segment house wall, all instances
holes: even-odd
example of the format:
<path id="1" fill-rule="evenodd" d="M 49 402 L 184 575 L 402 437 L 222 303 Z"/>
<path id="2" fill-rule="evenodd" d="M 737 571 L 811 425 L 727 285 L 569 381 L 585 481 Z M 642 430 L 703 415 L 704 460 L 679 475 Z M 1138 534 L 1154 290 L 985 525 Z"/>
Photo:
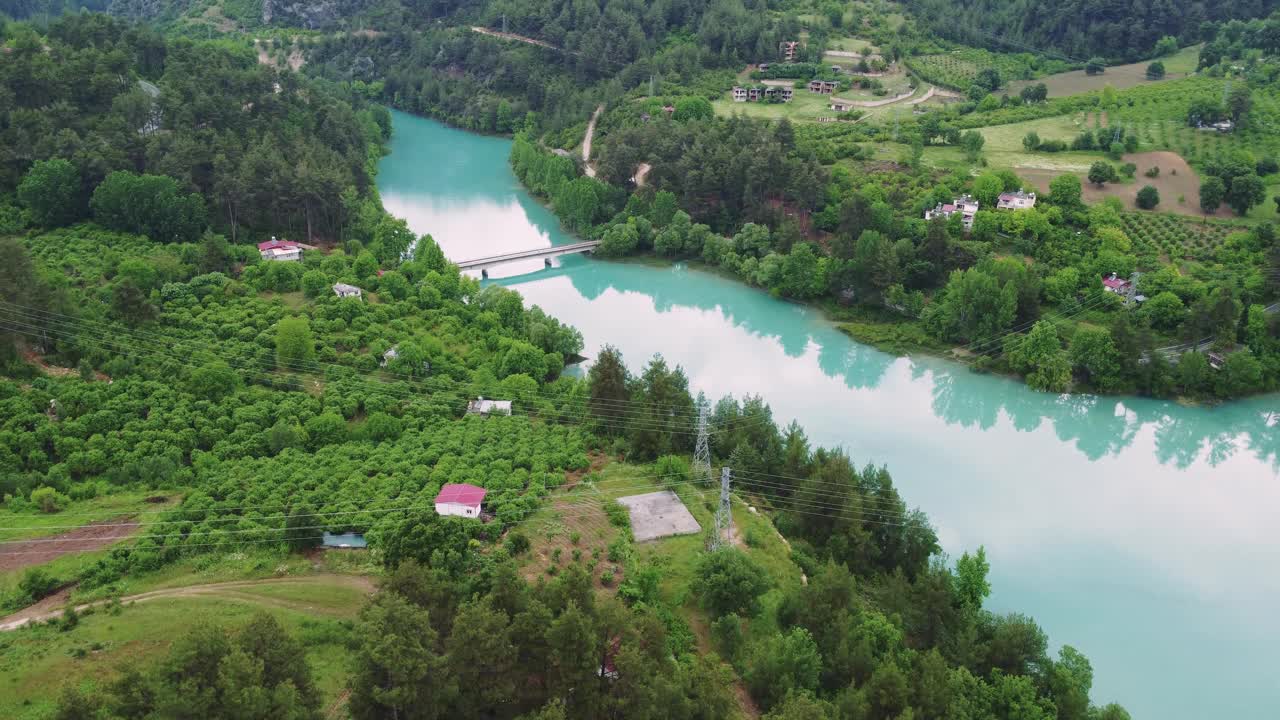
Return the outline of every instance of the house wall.
<path id="1" fill-rule="evenodd" d="M 447 515 L 451 516 L 472 517 L 478 516 L 479 510 L 478 506 L 469 506 L 456 503 L 435 503 L 437 515 Z"/>

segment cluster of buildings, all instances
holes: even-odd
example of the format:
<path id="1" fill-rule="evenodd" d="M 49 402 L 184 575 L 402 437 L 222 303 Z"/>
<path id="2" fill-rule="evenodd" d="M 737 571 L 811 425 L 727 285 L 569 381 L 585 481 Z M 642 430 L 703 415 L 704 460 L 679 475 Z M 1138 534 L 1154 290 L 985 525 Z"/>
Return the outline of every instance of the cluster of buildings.
<path id="1" fill-rule="evenodd" d="M 734 102 L 755 102 L 766 101 L 777 96 L 783 102 L 791 102 L 794 97 L 794 89 L 787 85 L 776 85 L 766 84 L 755 86 L 733 86 L 731 95 Z M 838 81 L 826 80 L 811 80 L 808 84 L 808 91 L 825 95 L 832 95 L 839 87 Z"/>
<path id="2" fill-rule="evenodd" d="M 261 259 L 270 262 L 299 262 L 304 249 L 313 249 L 313 246 L 291 241 L 280 240 L 274 237 L 268 241 L 257 244 Z M 331 287 L 338 298 L 362 298 L 362 292 L 360 288 L 346 283 L 336 283 Z"/>
<path id="3" fill-rule="evenodd" d="M 839 88 L 839 82 L 830 80 L 821 80 L 815 79 L 808 82 L 808 91 L 820 94 L 832 94 Z"/>
<path id="4" fill-rule="evenodd" d="M 732 90 L 732 98 L 734 102 L 758 102 L 778 96 L 782 102 L 791 102 L 794 96 L 792 87 L 768 85 L 762 86 L 735 86 Z"/>
<path id="5" fill-rule="evenodd" d="M 979 209 L 979 202 L 970 195 L 966 194 L 953 199 L 953 203 L 940 203 L 933 208 L 924 211 L 924 220 L 931 220 L 936 217 L 948 218 L 956 214 L 960 214 L 962 218 L 962 224 L 966 232 L 971 231 L 975 215 Z M 1035 192 L 1018 191 L 1001 193 L 998 198 L 997 209 L 1006 210 L 1016 210 L 1029 209 L 1035 206 L 1037 198 Z"/>
<path id="6" fill-rule="evenodd" d="M 924 211 L 924 220 L 931 220 L 938 217 L 949 218 L 957 213 L 961 214 L 963 226 L 966 232 L 971 230 L 974 218 L 979 208 L 979 202 L 970 195 L 966 194 L 953 199 L 953 203 L 940 203 L 933 208 Z"/>

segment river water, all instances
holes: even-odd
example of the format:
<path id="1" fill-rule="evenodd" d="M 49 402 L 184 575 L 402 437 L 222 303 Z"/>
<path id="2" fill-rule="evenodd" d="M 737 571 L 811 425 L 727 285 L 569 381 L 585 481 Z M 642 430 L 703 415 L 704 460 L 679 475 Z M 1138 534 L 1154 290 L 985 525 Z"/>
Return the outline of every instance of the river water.
<path id="1" fill-rule="evenodd" d="M 1280 587 L 1280 396 L 1273 395 L 1206 409 L 1136 398 L 1060 397 L 1034 392 L 1011 380 L 971 373 L 961 366 L 932 358 L 895 358 L 847 339 L 812 308 L 787 303 L 728 279 L 688 268 L 599 261 L 572 255 L 546 270 L 540 260 L 496 269 L 490 275 L 583 333 L 589 357 L 607 342 L 618 347 L 634 371 L 656 352 L 685 369 L 692 387 L 712 397 L 760 393 L 781 425 L 798 418 L 813 444 L 844 447 L 857 464 L 886 464 L 908 503 L 927 511 L 950 555 L 984 544 L 992 567 L 990 609 L 1031 614 L 1050 635 L 1051 648 L 1070 643 L 1089 657 L 1095 670 L 1094 701 L 1120 701 L 1137 719 L 1274 718 L 1280 715 L 1280 618 L 1276 610 Z M 381 161 L 378 183 L 385 207 L 420 233 L 430 233 L 453 261 L 574 241 L 550 212 L 524 192 L 507 165 L 508 140 L 477 136 L 396 111 L 391 154 Z"/>

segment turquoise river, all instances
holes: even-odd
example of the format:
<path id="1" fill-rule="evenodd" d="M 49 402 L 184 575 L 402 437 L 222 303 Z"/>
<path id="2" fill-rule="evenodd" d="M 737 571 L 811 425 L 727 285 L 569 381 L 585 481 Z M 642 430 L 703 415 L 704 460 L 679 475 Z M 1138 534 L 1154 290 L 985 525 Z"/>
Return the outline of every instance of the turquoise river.
<path id="1" fill-rule="evenodd" d="M 1190 408 L 1146 399 L 1039 394 L 1012 380 L 971 373 L 962 366 L 931 358 L 893 357 L 849 340 L 813 309 L 780 301 L 736 282 L 684 267 L 609 262 L 571 255 L 545 270 L 541 260 L 491 271 L 498 280 L 583 333 L 589 357 L 606 342 L 619 347 L 633 370 L 657 352 L 685 369 L 693 388 L 710 396 L 762 394 L 781 425 L 798 418 L 814 444 L 843 447 L 858 464 L 886 464 L 908 503 L 927 511 L 948 554 L 985 545 L 992 568 L 990 610 L 1026 612 L 1045 628 L 1053 647 L 1070 643 L 1090 657 L 1095 673 L 1094 702 L 1119 701 L 1139 719 L 1274 718 L 1280 716 L 1280 612 L 1280 535 L 1280 397 L 1273 395 L 1213 408 Z M 420 233 L 430 233 L 454 261 L 574 241 L 551 213 L 521 189 L 507 162 L 510 141 L 475 135 L 395 112 L 392 151 L 381 163 L 378 182 L 385 207 Z"/>

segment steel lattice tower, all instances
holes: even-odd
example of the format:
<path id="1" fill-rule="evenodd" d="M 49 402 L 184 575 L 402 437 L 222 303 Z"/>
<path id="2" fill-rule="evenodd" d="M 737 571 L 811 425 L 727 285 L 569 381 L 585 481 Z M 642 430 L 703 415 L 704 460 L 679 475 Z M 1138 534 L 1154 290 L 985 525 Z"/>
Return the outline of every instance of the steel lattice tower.
<path id="1" fill-rule="evenodd" d="M 709 484 L 712 479 L 709 446 L 708 419 L 708 409 L 705 397 L 700 393 L 698 399 L 699 416 L 698 421 L 698 431 L 692 471 L 696 481 Z"/>

